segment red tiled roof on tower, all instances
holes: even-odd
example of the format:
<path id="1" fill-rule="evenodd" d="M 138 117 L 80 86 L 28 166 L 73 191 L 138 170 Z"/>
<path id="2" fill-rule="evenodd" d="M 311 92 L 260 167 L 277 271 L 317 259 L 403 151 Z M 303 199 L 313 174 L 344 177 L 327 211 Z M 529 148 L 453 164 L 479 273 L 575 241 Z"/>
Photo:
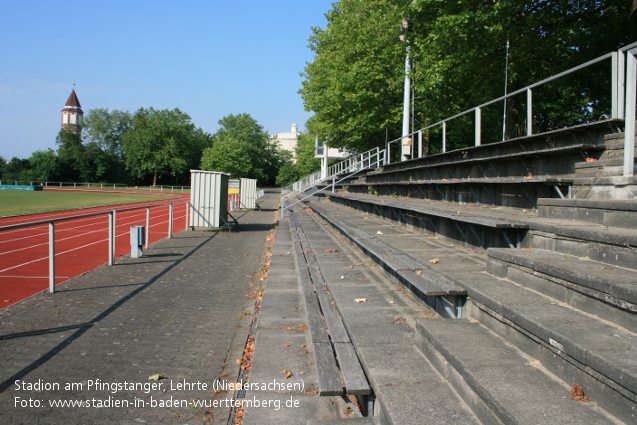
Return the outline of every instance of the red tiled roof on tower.
<path id="1" fill-rule="evenodd" d="M 81 108 L 81 106 L 78 98 L 74 90 L 75 89 L 73 89 L 65 105 L 65 107 L 68 106 L 74 107 Z"/>

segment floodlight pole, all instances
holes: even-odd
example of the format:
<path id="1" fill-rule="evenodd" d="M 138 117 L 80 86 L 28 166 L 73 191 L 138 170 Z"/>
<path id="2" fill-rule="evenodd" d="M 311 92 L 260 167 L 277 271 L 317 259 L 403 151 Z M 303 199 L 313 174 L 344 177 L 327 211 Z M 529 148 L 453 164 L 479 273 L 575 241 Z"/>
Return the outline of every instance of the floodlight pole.
<path id="1" fill-rule="evenodd" d="M 401 40 L 405 42 L 406 47 L 405 68 L 404 91 L 404 100 L 402 130 L 402 135 L 401 162 L 410 159 L 412 146 L 411 140 L 409 136 L 410 132 L 410 126 L 411 80 L 410 76 L 411 70 L 410 55 L 409 57 L 410 49 L 408 35 L 400 35 Z M 408 32 L 412 30 L 412 24 L 410 19 L 404 18 L 401 24 L 401 31 Z"/>

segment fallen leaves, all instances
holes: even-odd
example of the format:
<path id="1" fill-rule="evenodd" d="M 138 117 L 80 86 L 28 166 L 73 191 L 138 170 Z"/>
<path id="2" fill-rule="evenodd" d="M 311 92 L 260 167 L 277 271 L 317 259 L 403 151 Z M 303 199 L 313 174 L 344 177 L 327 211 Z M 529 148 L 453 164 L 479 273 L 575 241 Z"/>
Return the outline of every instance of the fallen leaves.
<path id="1" fill-rule="evenodd" d="M 166 379 L 166 377 L 165 377 L 160 374 L 154 374 L 150 376 L 149 375 L 148 380 L 157 381 L 164 379 Z"/>
<path id="2" fill-rule="evenodd" d="M 597 160 L 596 158 L 588 157 L 586 158 L 586 162 L 596 162 Z"/>
<path id="3" fill-rule="evenodd" d="M 362 303 L 367 302 L 367 299 L 365 298 L 357 298 L 353 300 L 357 303 Z"/>
<path id="4" fill-rule="evenodd" d="M 284 368 L 282 368 L 281 371 L 285 376 L 287 380 L 288 379 L 294 375 L 289 371 Z"/>
<path id="5" fill-rule="evenodd" d="M 522 248 L 522 251 L 529 252 L 531 252 L 531 248 Z"/>
<path id="6" fill-rule="evenodd" d="M 294 327 L 288 326 L 283 329 L 287 331 L 296 330 L 308 330 L 309 328 L 310 327 L 306 324 L 300 324 L 302 325 L 292 326 Z"/>
<path id="7" fill-rule="evenodd" d="M 574 384 L 571 389 L 570 392 L 570 398 L 576 401 L 581 401 L 585 403 L 589 402 L 592 400 L 591 399 L 584 396 L 584 392 L 582 386 L 579 384 Z"/>
<path id="8" fill-rule="evenodd" d="M 340 250 L 336 249 L 328 249 L 324 251 L 327 253 L 333 253 L 340 252 Z"/>
<path id="9" fill-rule="evenodd" d="M 434 258 L 436 259 L 433 259 L 429 261 L 430 263 L 435 264 L 439 263 L 440 259 L 439 261 L 439 258 Z"/>
<path id="10" fill-rule="evenodd" d="M 422 270 L 417 270 L 415 273 L 416 275 L 421 276 L 422 276 Z"/>

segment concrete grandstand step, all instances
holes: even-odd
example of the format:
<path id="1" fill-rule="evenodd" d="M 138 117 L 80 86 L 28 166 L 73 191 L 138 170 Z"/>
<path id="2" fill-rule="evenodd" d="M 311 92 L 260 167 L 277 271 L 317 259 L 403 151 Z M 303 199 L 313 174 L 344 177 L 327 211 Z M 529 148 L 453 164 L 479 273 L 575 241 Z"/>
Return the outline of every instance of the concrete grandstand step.
<path id="1" fill-rule="evenodd" d="M 606 410 L 628 422 L 634 421 L 637 408 L 637 334 L 552 298 L 508 280 L 495 277 L 485 272 L 485 258 L 480 254 L 430 235 L 423 235 L 415 230 L 393 223 L 370 214 L 358 213 L 335 203 L 321 202 L 321 206 L 350 225 L 383 232 L 383 243 L 402 250 L 416 259 L 433 258 L 440 260 L 432 266 L 439 273 L 466 289 L 471 301 L 468 308 L 471 317 L 475 318 L 539 361 L 569 385 L 581 383 L 590 397 Z M 547 220 L 556 228 L 560 228 L 565 220 Z"/>
<path id="2" fill-rule="evenodd" d="M 462 395 L 483 423 L 524 424 L 611 424 L 617 422 L 594 403 L 586 403 L 572 400 L 569 395 L 570 387 L 542 368 L 539 362 L 527 356 L 479 323 L 464 320 L 422 320 L 417 323 L 416 346 L 452 384 L 458 393 Z"/>
<path id="3" fill-rule="evenodd" d="M 554 252 L 536 249 L 528 250 L 490 248 L 489 253 L 488 272 L 495 276 L 509 279 L 545 294 L 588 313 L 594 314 L 637 333 L 637 283 L 635 271 L 566 255 L 558 255 Z"/>
<path id="4" fill-rule="evenodd" d="M 298 213 L 298 220 L 306 235 L 339 314 L 342 318 L 376 397 L 376 412 L 381 424 L 476 424 L 480 423 L 468 407 L 414 346 L 415 327 L 417 319 L 435 314 L 412 297 L 408 296 L 402 288 L 392 281 L 388 273 L 372 264 L 363 254 L 338 233 L 326 226 L 316 213 Z"/>
<path id="5" fill-rule="evenodd" d="M 637 200 L 606 200 L 602 201 L 586 199 L 538 199 L 538 217 L 555 218 L 576 221 L 581 221 L 604 225 L 610 227 L 615 227 L 633 229 L 637 228 Z"/>
<path id="6" fill-rule="evenodd" d="M 623 172 L 623 166 L 624 162 L 623 158 L 617 158 L 613 159 L 606 159 L 590 162 L 575 163 L 575 177 L 581 178 L 586 177 L 622 176 Z M 636 172 L 637 170 L 637 157 L 633 167 Z"/>

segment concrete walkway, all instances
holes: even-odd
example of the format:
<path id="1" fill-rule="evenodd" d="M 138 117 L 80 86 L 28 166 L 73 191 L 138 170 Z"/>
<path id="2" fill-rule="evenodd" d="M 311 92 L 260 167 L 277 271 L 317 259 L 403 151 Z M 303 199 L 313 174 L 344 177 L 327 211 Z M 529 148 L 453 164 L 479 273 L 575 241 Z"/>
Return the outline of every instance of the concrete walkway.
<path id="1" fill-rule="evenodd" d="M 58 286 L 56 294 L 42 293 L 0 311 L 0 424 L 65 424 L 180 424 L 227 423 L 231 404 L 225 399 L 233 393 L 213 389 L 216 380 L 234 382 L 240 371 L 236 359 L 241 358 L 248 334 L 254 307 L 254 293 L 260 283 L 259 275 L 265 260 L 279 196 L 278 192 L 267 192 L 259 202 L 263 210 L 236 212 L 240 225 L 240 232 L 207 231 L 181 232 L 170 240 L 164 240 L 154 245 L 139 259 L 122 258 L 112 267 L 104 266 Z M 166 378 L 159 381 L 148 380 L 157 373 Z"/>

